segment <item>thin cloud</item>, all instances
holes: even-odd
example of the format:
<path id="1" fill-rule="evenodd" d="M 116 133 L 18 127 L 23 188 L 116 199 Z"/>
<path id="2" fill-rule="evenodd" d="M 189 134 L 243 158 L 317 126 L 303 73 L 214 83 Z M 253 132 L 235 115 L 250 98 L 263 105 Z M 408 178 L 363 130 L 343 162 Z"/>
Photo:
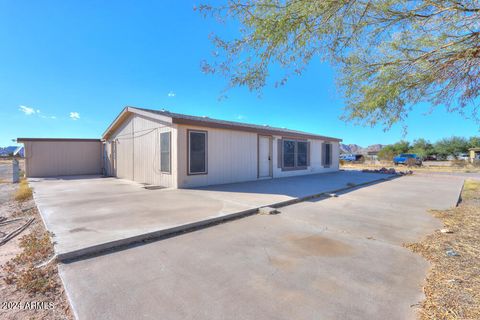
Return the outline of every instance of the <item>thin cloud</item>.
<path id="1" fill-rule="evenodd" d="M 245 119 L 247 117 L 243 115 L 238 115 L 237 114 L 236 119 L 241 120 Z"/>
<path id="2" fill-rule="evenodd" d="M 57 119 L 57 117 L 53 115 L 43 114 L 40 109 L 37 109 L 22 105 L 20 105 L 18 109 L 26 115 L 29 116 L 33 115 L 43 119 Z"/>
<path id="3" fill-rule="evenodd" d="M 52 116 L 40 115 L 41 118 L 46 119 L 56 119 L 56 116 Z"/>
<path id="4" fill-rule="evenodd" d="M 80 119 L 80 114 L 77 112 L 70 112 L 70 117 L 72 120 L 76 120 Z"/>
<path id="5" fill-rule="evenodd" d="M 171 90 L 168 94 L 168 97 L 175 97 L 176 95 L 176 93 L 172 91 Z"/>
<path id="6" fill-rule="evenodd" d="M 39 111 L 38 109 L 37 111 L 35 109 L 27 106 L 20 105 L 19 108 L 20 111 L 24 113 L 24 114 L 29 116 L 30 115 L 37 113 L 38 112 L 36 111 L 40 112 Z"/>

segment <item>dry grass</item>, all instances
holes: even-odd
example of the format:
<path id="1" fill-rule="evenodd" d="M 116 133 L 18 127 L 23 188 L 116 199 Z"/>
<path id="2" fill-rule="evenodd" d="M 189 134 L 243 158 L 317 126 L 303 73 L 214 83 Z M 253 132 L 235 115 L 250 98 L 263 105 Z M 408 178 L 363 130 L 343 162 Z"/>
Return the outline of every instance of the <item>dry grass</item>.
<path id="1" fill-rule="evenodd" d="M 462 201 L 459 206 L 453 209 L 444 211 L 432 211 L 435 217 L 441 219 L 445 227 L 453 233 L 443 233 L 438 231 L 428 236 L 420 242 L 405 245 L 413 251 L 420 254 L 431 262 L 432 266 L 427 277 L 424 291 L 426 298 L 423 302 L 419 311 L 419 319 L 480 319 L 480 181 L 466 181 L 462 195 Z M 453 250 L 459 256 L 450 256 L 446 255 L 446 250 Z"/>
<path id="2" fill-rule="evenodd" d="M 46 260 L 53 255 L 53 247 L 48 233 L 41 231 L 35 230 L 29 234 L 24 236 L 20 240 L 19 246 L 22 248 L 22 252 L 2 267 L 6 274 L 4 281 L 8 284 L 15 284 L 17 289 L 24 290 L 31 294 L 55 292 L 58 290 L 59 284 L 53 275 L 56 273 L 56 267 L 54 263 L 43 267 L 36 267 L 37 264 Z"/>
<path id="3" fill-rule="evenodd" d="M 28 182 L 26 179 L 22 179 L 19 184 L 19 186 L 15 194 L 15 200 L 20 201 L 26 201 L 32 198 L 32 194 L 33 194 L 32 190 L 28 184 Z"/>

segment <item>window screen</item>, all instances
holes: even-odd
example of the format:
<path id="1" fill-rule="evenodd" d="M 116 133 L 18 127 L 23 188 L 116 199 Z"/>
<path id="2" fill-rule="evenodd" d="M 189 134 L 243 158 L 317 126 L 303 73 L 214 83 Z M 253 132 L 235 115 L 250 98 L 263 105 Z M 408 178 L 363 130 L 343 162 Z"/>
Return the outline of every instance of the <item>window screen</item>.
<path id="1" fill-rule="evenodd" d="M 332 154 L 332 149 L 331 144 L 325 144 L 325 165 L 329 166 L 330 164 L 331 166 Z"/>
<path id="2" fill-rule="evenodd" d="M 192 174 L 206 173 L 207 164 L 206 163 L 207 136 L 207 132 L 193 131 L 189 131 L 189 141 L 188 145 L 189 149 L 189 173 Z"/>
<path id="3" fill-rule="evenodd" d="M 297 142 L 297 166 L 299 167 L 303 167 L 307 166 L 307 142 L 299 142 L 301 141 Z"/>
<path id="4" fill-rule="evenodd" d="M 295 141 L 288 140 L 284 140 L 283 143 L 283 166 L 287 168 L 291 168 L 295 166 Z"/>
<path id="5" fill-rule="evenodd" d="M 171 147 L 171 133 L 169 132 L 164 132 L 160 134 L 160 159 L 161 171 L 170 173 L 171 171 L 171 157 L 170 153 Z"/>
<path id="6" fill-rule="evenodd" d="M 283 160 L 283 168 L 290 169 L 305 169 L 308 165 L 308 141 L 286 140 L 286 138 L 283 142 L 282 158 Z"/>

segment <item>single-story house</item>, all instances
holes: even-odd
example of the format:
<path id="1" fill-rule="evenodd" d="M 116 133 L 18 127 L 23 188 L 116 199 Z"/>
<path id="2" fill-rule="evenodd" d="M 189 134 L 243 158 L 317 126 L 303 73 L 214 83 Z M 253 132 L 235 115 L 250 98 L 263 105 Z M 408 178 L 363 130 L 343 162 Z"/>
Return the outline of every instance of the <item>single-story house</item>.
<path id="1" fill-rule="evenodd" d="M 146 184 L 175 188 L 184 188 L 291 176 L 335 171 L 339 170 L 339 143 L 341 139 L 264 125 L 256 125 L 174 113 L 168 111 L 126 107 L 103 133 L 102 139 L 97 140 L 77 139 L 53 139 L 45 141 L 19 137 L 18 141 L 25 143 L 26 165 L 27 176 L 41 176 L 41 170 L 31 171 L 31 167 L 41 167 L 33 162 L 40 161 L 43 168 L 49 165 L 59 165 L 66 174 L 81 174 L 86 174 L 89 169 L 94 175 L 100 171 L 105 175 L 131 180 Z M 79 157 L 83 159 L 88 155 L 92 155 L 93 162 L 98 162 L 97 166 L 87 168 L 80 164 L 81 170 L 67 170 L 68 163 Z M 62 159 L 48 160 L 44 157 L 56 157 Z M 55 170 L 56 175 L 63 175 L 59 170 Z M 58 148 L 64 151 L 52 152 Z M 45 154 L 40 157 L 42 148 Z"/>

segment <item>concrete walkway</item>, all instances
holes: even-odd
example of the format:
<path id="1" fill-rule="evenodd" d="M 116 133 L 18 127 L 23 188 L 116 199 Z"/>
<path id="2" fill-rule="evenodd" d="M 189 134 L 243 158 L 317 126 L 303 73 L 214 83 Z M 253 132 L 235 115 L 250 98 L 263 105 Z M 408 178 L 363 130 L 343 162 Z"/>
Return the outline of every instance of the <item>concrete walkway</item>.
<path id="1" fill-rule="evenodd" d="M 350 183 L 360 184 L 389 177 L 385 175 L 356 172 L 351 171 L 294 177 L 224 185 L 198 189 L 174 189 L 146 190 L 139 184 L 127 180 L 86 176 L 80 177 L 69 177 L 29 180 L 34 190 L 34 197 L 48 230 L 54 233 L 55 250 L 61 260 L 70 259 L 144 240 L 164 236 L 238 216 L 255 212 L 259 207 L 268 206 L 295 200 L 304 197 L 345 187 Z"/>
<path id="2" fill-rule="evenodd" d="M 425 260 L 401 246 L 403 242 L 414 241 L 440 227 L 440 223 L 426 211 L 431 208 L 447 208 L 455 205 L 462 185 L 462 179 L 447 177 L 431 177 L 409 176 L 357 189 L 334 198 L 307 201 L 282 208 L 279 215 L 257 215 L 155 242 L 66 264 L 60 264 L 59 270 L 74 311 L 79 320 L 94 319 L 101 315 L 102 319 L 194 319 L 199 320 L 242 319 L 415 319 L 415 306 L 423 299 L 421 286 L 429 265 Z"/>

